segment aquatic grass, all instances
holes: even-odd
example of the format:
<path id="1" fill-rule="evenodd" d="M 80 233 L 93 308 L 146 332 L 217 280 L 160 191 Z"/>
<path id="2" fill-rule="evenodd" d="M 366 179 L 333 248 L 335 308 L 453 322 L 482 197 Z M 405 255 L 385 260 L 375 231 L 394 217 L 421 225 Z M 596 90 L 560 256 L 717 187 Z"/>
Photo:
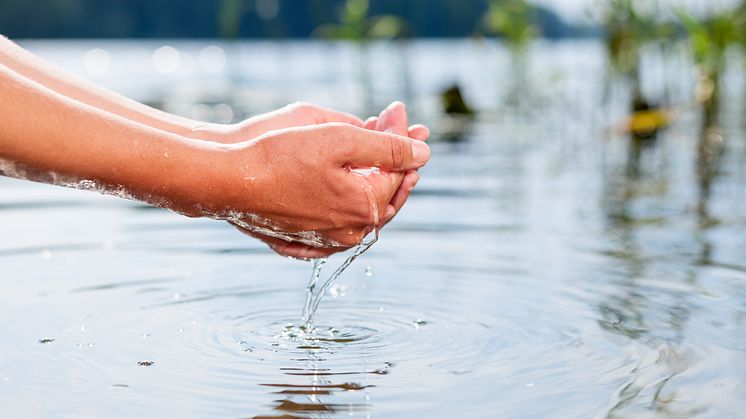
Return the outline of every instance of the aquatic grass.
<path id="1" fill-rule="evenodd" d="M 532 40 L 538 36 L 540 31 L 536 19 L 536 8 L 526 0 L 490 0 L 487 9 L 482 20 L 480 29 L 487 34 L 500 36 L 510 52 L 512 84 L 506 98 L 506 104 L 518 107 L 524 104 L 529 93 L 529 82 L 527 76 L 527 70 L 529 66 L 527 50 Z"/>
<path id="2" fill-rule="evenodd" d="M 364 99 L 367 109 L 374 109 L 372 82 L 369 65 L 369 43 L 373 40 L 393 39 L 402 35 L 406 26 L 405 20 L 399 16 L 389 15 L 378 15 L 370 16 L 370 5 L 369 0 L 347 0 L 344 4 L 337 23 L 329 23 L 321 25 L 314 30 L 313 36 L 331 40 L 340 40 L 353 42 L 357 45 L 359 57 L 359 70 L 360 84 L 363 89 Z"/>
<path id="3" fill-rule="evenodd" d="M 699 188 L 699 198 L 698 209 L 703 227 L 711 224 L 708 207 L 713 181 L 719 171 L 721 158 L 725 150 L 725 141 L 720 129 L 720 119 L 723 84 L 723 75 L 727 66 L 726 54 L 733 46 L 743 43 L 744 27 L 746 23 L 746 16 L 743 5 L 737 9 L 720 11 L 699 19 L 682 8 L 676 12 L 687 31 L 694 60 L 699 69 L 700 74 L 695 95 L 702 108 L 702 120 L 697 157 L 697 165 Z"/>

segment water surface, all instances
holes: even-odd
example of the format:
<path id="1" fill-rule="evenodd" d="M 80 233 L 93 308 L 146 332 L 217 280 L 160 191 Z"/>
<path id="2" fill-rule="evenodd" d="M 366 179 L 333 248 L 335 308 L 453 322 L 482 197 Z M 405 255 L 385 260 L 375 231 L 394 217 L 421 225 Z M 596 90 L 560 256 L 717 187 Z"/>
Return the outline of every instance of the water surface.
<path id="1" fill-rule="evenodd" d="M 318 311 L 312 340 L 297 334 L 311 264 L 279 258 L 257 242 L 216 221 L 194 220 L 111 197 L 0 178 L 0 409 L 5 417 L 344 417 L 427 418 L 739 417 L 746 408 L 746 141 L 736 107 L 726 114 L 727 151 L 704 215 L 700 213 L 694 157 L 697 126 L 696 111 L 689 111 L 644 154 L 639 177 L 626 175 L 626 139 L 608 134 L 621 106 L 599 107 L 603 65 L 595 43 L 538 45 L 535 73 L 560 73 L 561 84 L 542 76 L 537 91 L 552 93 L 538 117 L 491 111 L 456 142 L 433 142 L 433 159 L 404 212 L 381 233 L 379 242 L 351 266 L 329 292 Z M 483 69 L 499 68 L 500 52 L 465 43 L 414 43 L 413 74 L 422 66 L 433 70 L 415 80 L 413 112 L 432 120 L 433 93 L 446 82 L 460 80 L 478 103 L 489 104 L 488 88 L 499 86 Z M 37 41 L 36 50 L 75 71 L 90 44 L 68 43 L 62 48 Z M 332 91 L 350 78 L 324 80 L 290 72 L 280 74 L 303 91 Z M 263 56 L 262 67 L 273 66 L 272 44 L 242 44 L 245 57 Z M 292 46 L 293 60 L 313 62 L 326 45 Z M 250 98 L 261 97 L 260 87 L 272 83 L 248 72 L 243 82 Z M 98 43 L 112 53 L 112 72 L 116 73 L 118 52 L 132 51 L 134 43 Z M 321 100 L 344 105 L 356 91 L 340 89 Z M 176 45 L 195 57 L 204 44 Z M 445 67 L 444 53 L 462 57 L 462 63 Z M 124 91 L 144 81 L 108 83 Z M 311 75 L 325 72 L 309 64 Z"/>

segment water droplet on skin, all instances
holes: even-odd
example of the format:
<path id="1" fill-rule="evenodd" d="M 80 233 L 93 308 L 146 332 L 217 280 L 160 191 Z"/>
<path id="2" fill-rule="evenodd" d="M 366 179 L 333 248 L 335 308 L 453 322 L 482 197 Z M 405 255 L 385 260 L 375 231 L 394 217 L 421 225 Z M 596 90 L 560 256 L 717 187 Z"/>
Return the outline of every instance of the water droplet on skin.
<path id="1" fill-rule="evenodd" d="M 41 258 L 44 260 L 50 260 L 52 256 L 51 251 L 50 251 L 46 249 L 41 252 Z"/>
<path id="2" fill-rule="evenodd" d="M 178 330 L 177 328 L 177 333 L 183 333 L 184 331 L 184 329 L 183 328 L 179 328 Z"/>
<path id="3" fill-rule="evenodd" d="M 143 361 L 139 361 L 138 364 L 140 366 L 148 367 L 154 365 L 155 362 L 153 361 L 149 361 L 145 360 Z"/>
<path id="4" fill-rule="evenodd" d="M 525 384 L 525 386 L 531 388 L 529 387 L 533 387 L 536 385 L 533 383 L 529 383 Z"/>
<path id="5" fill-rule="evenodd" d="M 372 267 L 369 266 L 365 268 L 365 275 L 368 277 L 372 277 L 373 273 L 373 271 Z"/>
<path id="6" fill-rule="evenodd" d="M 182 294 L 177 292 L 172 295 L 172 299 L 177 300 L 181 299 L 182 298 Z"/>
<path id="7" fill-rule="evenodd" d="M 55 339 L 53 338 L 42 338 L 38 340 L 38 343 L 43 344 L 49 344 L 55 342 Z"/>
<path id="8" fill-rule="evenodd" d="M 80 326 L 80 330 L 82 331 L 86 331 L 87 327 L 86 329 L 86 326 Z"/>
<path id="9" fill-rule="evenodd" d="M 418 329 L 422 326 L 426 325 L 427 323 L 427 322 L 421 319 L 418 319 L 414 321 L 413 324 L 416 329 Z"/>
<path id="10" fill-rule="evenodd" d="M 145 339 L 146 338 L 150 337 L 151 335 L 147 333 L 143 333 L 142 335 L 141 333 L 141 338 Z"/>

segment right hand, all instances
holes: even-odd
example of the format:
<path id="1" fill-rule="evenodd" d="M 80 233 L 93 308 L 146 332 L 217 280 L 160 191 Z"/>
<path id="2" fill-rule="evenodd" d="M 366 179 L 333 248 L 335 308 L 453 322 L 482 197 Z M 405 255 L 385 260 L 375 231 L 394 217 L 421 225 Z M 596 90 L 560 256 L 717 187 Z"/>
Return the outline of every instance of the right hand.
<path id="1" fill-rule="evenodd" d="M 226 147 L 227 164 L 216 165 L 220 172 L 219 179 L 228 179 L 222 187 L 207 186 L 218 193 L 209 194 L 208 205 L 202 205 L 212 213 L 228 220 L 246 233 L 262 239 L 279 253 L 299 258 L 323 257 L 352 247 L 360 243 L 369 232 L 392 214 L 386 214 L 389 204 L 399 188 L 401 179 L 389 173 L 405 173 L 423 166 L 429 158 L 430 150 L 424 143 L 391 133 L 371 131 L 347 124 L 334 123 L 272 131 L 251 141 Z M 362 176 L 350 169 L 377 167 L 381 172 Z M 289 240 L 273 237 L 274 233 L 284 236 Z M 374 205 L 378 213 L 373 213 Z"/>

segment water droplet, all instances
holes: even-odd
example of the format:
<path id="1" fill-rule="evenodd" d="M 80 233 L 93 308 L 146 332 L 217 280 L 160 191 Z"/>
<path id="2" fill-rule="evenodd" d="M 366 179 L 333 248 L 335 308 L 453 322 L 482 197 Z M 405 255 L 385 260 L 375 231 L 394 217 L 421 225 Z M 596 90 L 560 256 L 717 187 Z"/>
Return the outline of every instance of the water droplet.
<path id="1" fill-rule="evenodd" d="M 44 260 L 50 260 L 52 256 L 52 254 L 50 250 L 49 250 L 46 249 L 41 252 L 41 258 Z"/>
<path id="2" fill-rule="evenodd" d="M 383 307 L 379 307 L 378 310 L 380 312 L 384 312 L 385 310 L 385 308 Z"/>
<path id="3" fill-rule="evenodd" d="M 368 277 L 372 277 L 373 273 L 373 271 L 372 267 L 369 266 L 365 268 L 365 275 Z"/>
<path id="4" fill-rule="evenodd" d="M 330 288 L 329 292 L 332 297 L 332 298 L 336 298 L 345 296 L 346 294 L 347 287 L 339 284 L 335 284 Z"/>
<path id="5" fill-rule="evenodd" d="M 183 333 L 184 331 L 184 329 L 183 328 L 179 328 L 178 330 L 177 328 L 177 333 Z"/>
<path id="6" fill-rule="evenodd" d="M 526 383 L 525 386 L 531 388 L 529 387 L 533 387 L 536 385 L 533 383 Z"/>
<path id="7" fill-rule="evenodd" d="M 6 377 L 4 377 L 3 380 L 5 382 L 9 382 L 10 380 L 10 378 Z"/>
<path id="8" fill-rule="evenodd" d="M 182 294 L 177 292 L 172 294 L 172 299 L 177 300 L 181 299 L 182 298 Z"/>
<path id="9" fill-rule="evenodd" d="M 82 325 L 81 327 L 80 325 L 80 330 L 82 331 L 86 331 L 87 327 L 86 329 L 86 326 Z"/>
<path id="10" fill-rule="evenodd" d="M 147 338 L 151 336 L 151 334 L 146 333 L 142 333 L 140 337 L 143 339 Z"/>
<path id="11" fill-rule="evenodd" d="M 423 326 L 427 324 L 427 322 L 421 319 L 418 319 L 413 322 L 413 327 L 414 325 L 415 329 L 419 329 L 422 325 Z"/>
<path id="12" fill-rule="evenodd" d="M 50 338 L 46 337 L 48 338 L 42 338 L 38 340 L 38 343 L 43 344 L 49 344 L 55 342 L 55 340 L 54 338 Z"/>
<path id="13" fill-rule="evenodd" d="M 145 361 L 140 361 L 139 360 L 138 365 L 142 366 L 147 367 L 154 365 L 155 362 L 154 361 L 150 361 L 144 360 Z"/>

